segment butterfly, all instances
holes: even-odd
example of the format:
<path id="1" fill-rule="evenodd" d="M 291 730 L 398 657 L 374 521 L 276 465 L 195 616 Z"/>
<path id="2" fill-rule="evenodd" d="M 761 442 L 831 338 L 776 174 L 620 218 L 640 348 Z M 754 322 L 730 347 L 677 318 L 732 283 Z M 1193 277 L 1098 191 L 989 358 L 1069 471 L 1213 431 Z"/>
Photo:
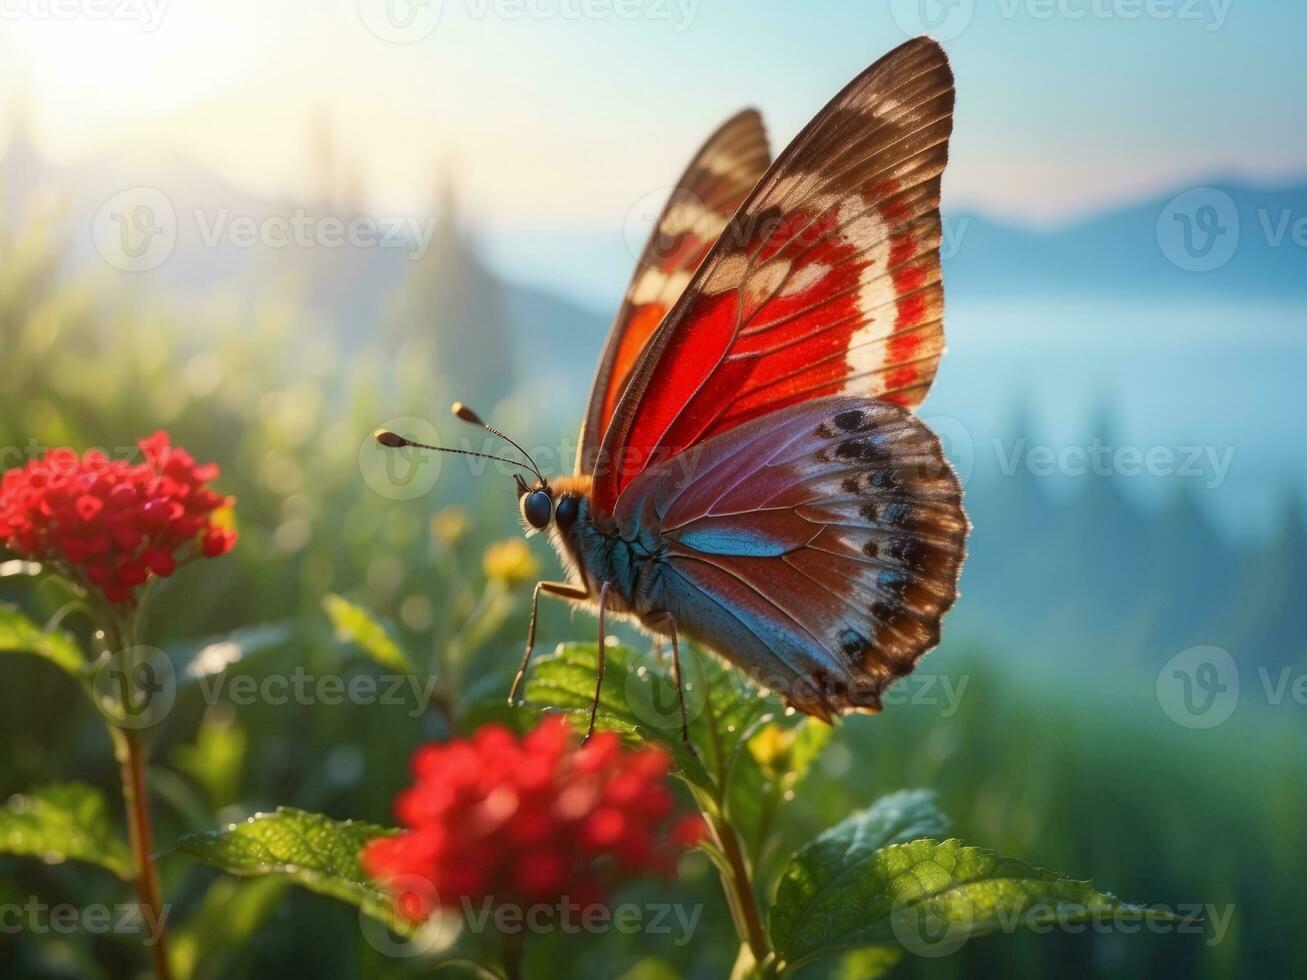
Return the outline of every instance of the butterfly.
<path id="1" fill-rule="evenodd" d="M 955 601 L 968 528 L 960 485 L 935 436 L 912 412 L 927 394 L 943 352 L 939 201 L 954 107 L 953 76 L 941 46 L 924 36 L 903 44 L 860 74 L 803 129 L 773 164 L 759 114 L 743 111 L 713 134 L 682 175 L 654 228 L 610 331 L 593 383 L 573 475 L 546 479 L 531 461 L 531 483 L 517 475 L 520 514 L 529 533 L 546 531 L 570 578 L 536 585 L 525 652 L 509 698 L 514 702 L 534 647 L 539 599 L 549 595 L 595 611 L 599 621 L 599 658 L 591 733 L 603 681 L 605 617 L 617 614 L 670 641 L 686 734 L 679 643 L 682 636 L 714 651 L 800 711 L 827 721 L 846 711 L 879 711 L 884 690 L 939 641 L 941 619 Z M 457 403 L 454 412 L 529 453 Z M 389 432 L 379 432 L 385 446 L 420 445 Z"/>

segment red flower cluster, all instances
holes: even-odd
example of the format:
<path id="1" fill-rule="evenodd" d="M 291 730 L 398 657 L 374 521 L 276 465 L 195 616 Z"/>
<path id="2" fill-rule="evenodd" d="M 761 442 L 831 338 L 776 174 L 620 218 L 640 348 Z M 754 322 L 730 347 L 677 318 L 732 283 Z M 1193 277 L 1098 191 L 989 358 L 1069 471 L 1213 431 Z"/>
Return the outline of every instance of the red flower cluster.
<path id="1" fill-rule="evenodd" d="M 565 720 L 555 716 L 547 718 L 521 740 L 500 725 L 484 725 L 472 738 L 422 747 L 411 762 L 417 782 L 396 799 L 396 815 L 407 831 L 371 842 L 360 855 L 366 873 L 390 886 L 404 915 L 423 920 L 437 906 L 457 907 L 463 899 L 521 905 L 565 899 L 584 908 L 601 903 L 606 888 L 641 874 L 671 874 L 678 854 L 701 838 L 704 824 L 698 815 L 676 818 L 668 784 L 669 756 L 660 749 L 623 750 L 615 733 L 599 733 L 579 749 Z"/>
<path id="2" fill-rule="evenodd" d="M 100 591 L 110 603 L 127 604 L 136 600 L 136 590 L 152 576 L 171 576 L 189 545 L 208 558 L 226 553 L 235 545 L 236 534 L 213 524 L 212 514 L 230 501 L 207 486 L 219 473 L 217 465 L 198 465 L 184 449 L 171 447 L 168 435 L 161 431 L 139 443 L 145 461 L 112 460 L 104 453 L 94 449 L 79 456 L 73 449 L 55 449 L 23 467 L 5 472 L 0 483 L 0 544 L 24 557 L 50 563 Z"/>

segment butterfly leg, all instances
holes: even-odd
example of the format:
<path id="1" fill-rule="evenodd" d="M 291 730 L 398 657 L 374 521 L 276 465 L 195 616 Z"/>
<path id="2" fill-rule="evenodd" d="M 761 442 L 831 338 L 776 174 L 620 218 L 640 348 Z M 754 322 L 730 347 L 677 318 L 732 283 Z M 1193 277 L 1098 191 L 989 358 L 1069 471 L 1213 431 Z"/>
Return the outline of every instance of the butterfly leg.
<path id="1" fill-rule="evenodd" d="M 598 629 L 597 674 L 595 693 L 590 712 L 589 724 L 585 740 L 589 740 L 594 733 L 598 706 L 605 672 L 606 660 L 605 645 L 606 623 L 606 604 L 611 587 L 611 583 L 605 581 L 600 587 L 598 601 Z"/>
<path id="2" fill-rule="evenodd" d="M 668 611 L 654 614 L 651 618 L 650 623 L 662 620 L 668 624 L 672 651 L 673 675 L 677 690 L 683 742 L 687 750 L 697 758 L 697 754 L 688 735 L 688 721 L 676 623 L 675 619 L 672 613 Z"/>
<path id="3" fill-rule="evenodd" d="M 569 583 L 542 581 L 536 584 L 533 593 L 525 652 L 518 670 L 513 681 L 508 700 L 510 705 L 515 705 L 518 693 L 534 648 L 539 600 L 541 593 L 566 600 L 578 600 L 587 598 L 589 593 L 587 588 Z"/>

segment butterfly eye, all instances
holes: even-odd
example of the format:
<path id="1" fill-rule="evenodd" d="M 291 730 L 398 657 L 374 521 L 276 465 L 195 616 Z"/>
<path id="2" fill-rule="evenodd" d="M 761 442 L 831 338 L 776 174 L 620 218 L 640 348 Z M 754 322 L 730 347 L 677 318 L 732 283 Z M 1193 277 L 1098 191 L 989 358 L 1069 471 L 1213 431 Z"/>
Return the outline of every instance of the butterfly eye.
<path id="1" fill-rule="evenodd" d="M 553 505 L 551 496 L 547 491 L 537 489 L 526 494 L 522 497 L 521 508 L 523 517 L 529 525 L 537 530 L 542 530 L 548 526 L 552 515 Z"/>
<path id="2" fill-rule="evenodd" d="M 562 497 L 557 506 L 555 518 L 560 530 L 566 532 L 571 528 L 577 517 L 579 509 L 578 499 L 574 496 L 568 495 Z"/>

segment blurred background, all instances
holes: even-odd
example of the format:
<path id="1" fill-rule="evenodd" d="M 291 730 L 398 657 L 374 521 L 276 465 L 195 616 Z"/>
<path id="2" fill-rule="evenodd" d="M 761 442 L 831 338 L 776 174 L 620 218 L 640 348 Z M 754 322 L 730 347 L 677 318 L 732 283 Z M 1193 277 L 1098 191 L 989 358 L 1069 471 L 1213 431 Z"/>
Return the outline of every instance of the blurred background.
<path id="1" fill-rule="evenodd" d="M 942 436 L 966 483 L 974 532 L 960 600 L 933 652 L 882 716 L 849 721 L 782 824 L 772 860 L 875 795 L 907 786 L 936 786 L 960 836 L 1152 903 L 1210 905 L 1229 925 L 1200 935 L 1028 935 L 975 940 L 950 959 L 905 958 L 897 976 L 1234 976 L 1307 974 L 1307 935 L 1290 921 L 1306 865 L 1307 540 L 1302 381 L 1307 365 L 1307 125 L 1302 54 L 1307 7 L 1247 0 L 918 0 L 809 4 L 763 0 L 282 0 L 115 0 L 61 4 L 21 0 L 0 12 L 0 469 L 21 465 L 48 446 L 123 448 L 158 428 L 223 471 L 218 487 L 237 496 L 237 552 L 173 579 L 153 612 L 151 641 L 162 645 L 264 623 L 280 627 L 262 670 L 376 671 L 335 640 L 321 598 L 337 592 L 385 619 L 412 657 L 440 674 L 451 705 L 232 705 L 191 691 L 179 701 L 155 744 L 160 842 L 283 803 L 385 823 L 414 745 L 467 723 L 466 706 L 501 699 L 521 650 L 529 576 L 558 572 L 541 539 L 525 554 L 493 545 L 518 535 L 514 484 L 493 467 L 382 458 L 368 436 L 381 423 L 467 449 L 494 446 L 446 414 L 458 397 L 535 449 L 547 471 L 566 470 L 607 324 L 665 195 L 700 141 L 732 111 L 759 106 L 777 151 L 855 73 L 909 36 L 930 32 L 946 43 L 958 80 L 957 132 L 944 188 L 948 353 L 922 414 Z M 193 977 L 405 975 L 417 966 L 380 955 L 360 939 L 354 909 L 271 883 L 240 884 L 167 862 L 165 886 L 190 919 L 237 930 L 181 971 Z M 12 659 L 0 680 L 0 797 L 58 777 L 115 787 L 113 761 L 76 691 L 46 664 Z M 533 944 L 532 975 L 723 976 L 733 959 L 728 916 L 706 863 L 675 887 L 707 906 L 698 934 L 683 948 L 618 934 L 569 945 L 557 935 Z M 130 939 L 0 934 L 0 967 L 13 976 L 124 976 L 140 962 Z M 101 871 L 0 860 L 0 896 L 117 894 Z M 549 610 L 542 642 L 590 637 L 590 621 Z M 49 615 L 55 600 L 0 577 L 0 598 Z"/>

